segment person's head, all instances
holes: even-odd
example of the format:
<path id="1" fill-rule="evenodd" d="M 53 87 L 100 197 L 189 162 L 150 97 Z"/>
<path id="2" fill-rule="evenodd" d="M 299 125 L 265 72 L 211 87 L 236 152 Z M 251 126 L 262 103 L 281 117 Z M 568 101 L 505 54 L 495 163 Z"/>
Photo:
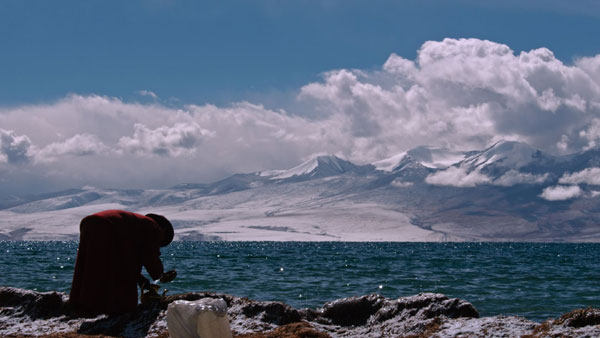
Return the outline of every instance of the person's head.
<path id="1" fill-rule="evenodd" d="M 174 235 L 174 231 L 172 225 L 164 216 L 155 214 L 147 214 L 146 216 L 154 220 L 158 224 L 162 234 L 160 242 L 160 246 L 163 247 L 169 245 L 173 239 Z"/>

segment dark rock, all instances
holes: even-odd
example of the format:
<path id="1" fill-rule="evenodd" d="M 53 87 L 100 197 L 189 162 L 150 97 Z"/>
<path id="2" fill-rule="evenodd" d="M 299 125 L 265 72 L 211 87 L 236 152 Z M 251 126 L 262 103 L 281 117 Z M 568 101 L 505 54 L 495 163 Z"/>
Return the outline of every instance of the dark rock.
<path id="1" fill-rule="evenodd" d="M 163 310 L 158 302 L 151 304 L 146 304 L 138 306 L 134 311 L 122 314 L 105 317 L 82 323 L 77 331 L 79 334 L 94 335 L 123 336 L 139 337 L 140 332 L 142 337 L 146 335 L 152 325 L 157 319 Z M 133 335 L 125 334 L 128 332 L 133 332 Z M 134 331 L 129 328 L 135 326 Z"/>
<path id="2" fill-rule="evenodd" d="M 322 315 L 334 325 L 347 326 L 353 326 L 364 325 L 370 317 L 378 311 L 382 307 L 385 297 L 375 294 L 365 295 L 365 296 L 340 299 L 335 301 L 326 303 L 322 309 Z"/>
<path id="3" fill-rule="evenodd" d="M 26 316 L 35 319 L 44 319 L 67 314 L 68 310 L 67 299 L 65 293 L 51 292 L 37 292 L 8 287 L 0 287 L 0 306 L 6 312 L 11 312 L 16 316 Z"/>
<path id="4" fill-rule="evenodd" d="M 341 299 L 326 303 L 322 308 L 298 310 L 280 302 L 256 301 L 224 294 L 205 292 L 196 292 L 172 295 L 155 302 L 139 305 L 135 311 L 116 316 L 100 316 L 93 318 L 80 318 L 69 315 L 66 294 L 53 292 L 38 292 L 0 286 L 0 336 L 35 336 L 66 332 L 77 334 L 128 337 L 167 337 L 166 312 L 168 304 L 176 300 L 192 301 L 204 298 L 221 298 L 227 303 L 231 327 L 235 334 L 250 338 L 273 337 L 325 337 L 329 335 L 337 337 L 444 337 L 448 336 L 503 337 L 521 336 L 526 337 L 589 337 L 600 336 L 600 310 L 591 308 L 573 311 L 557 319 L 538 324 L 521 317 L 510 316 L 480 317 L 473 305 L 463 300 L 447 297 L 441 294 L 426 293 L 391 300 L 375 294 Z"/>
<path id="5" fill-rule="evenodd" d="M 460 299 L 455 298 L 453 299 L 447 299 L 441 302 L 442 303 L 433 304 L 426 310 L 426 314 L 427 318 L 432 318 L 440 316 L 445 316 L 451 318 L 458 318 L 462 317 L 473 318 L 479 318 L 479 315 L 477 311 L 474 306 L 470 303 Z"/>
<path id="6" fill-rule="evenodd" d="M 269 323 L 277 325 L 283 325 L 300 321 L 302 318 L 301 313 L 297 310 L 283 303 L 277 302 L 262 302 L 251 301 L 245 307 L 244 305 L 242 312 L 247 317 L 255 317 L 259 314 L 261 314 L 260 320 Z"/>
<path id="7" fill-rule="evenodd" d="M 561 325 L 569 327 L 579 328 L 591 325 L 600 325 L 600 310 L 592 308 L 585 309 L 581 309 L 575 310 L 561 316 L 561 317 L 554 321 L 554 325 L 555 324 Z"/>
<path id="8" fill-rule="evenodd" d="M 468 317 L 473 318 L 478 318 L 479 314 L 475 308 L 471 303 L 456 298 L 451 299 L 441 294 L 424 293 L 414 296 L 400 298 L 396 300 L 387 300 L 384 306 L 372 317 L 371 322 L 383 322 L 392 318 L 399 316 L 403 318 L 416 317 L 427 319 L 443 316 L 450 318 Z"/>

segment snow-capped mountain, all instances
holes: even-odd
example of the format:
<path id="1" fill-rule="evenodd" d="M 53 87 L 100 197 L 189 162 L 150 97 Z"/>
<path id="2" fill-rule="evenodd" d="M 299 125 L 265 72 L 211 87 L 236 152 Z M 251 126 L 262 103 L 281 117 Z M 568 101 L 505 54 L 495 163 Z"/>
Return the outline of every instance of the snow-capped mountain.
<path id="1" fill-rule="evenodd" d="M 371 165 L 361 166 L 357 165 L 333 155 L 327 156 L 318 156 L 307 161 L 293 168 L 286 170 L 273 170 L 260 172 L 259 175 L 264 177 L 268 177 L 273 180 L 291 179 L 292 178 L 301 180 L 302 179 L 319 178 L 349 173 L 363 174 L 373 169 Z"/>
<path id="2" fill-rule="evenodd" d="M 595 177 L 600 174 L 600 150 L 594 149 L 566 156 L 551 156 L 521 142 L 503 141 L 479 151 L 459 151 L 422 146 L 372 164 L 357 164 L 332 156 L 318 156 L 287 170 L 274 170 L 234 175 L 213 183 L 204 184 L 188 183 L 165 189 L 132 190 L 91 188 L 73 189 L 44 195 L 15 197 L 0 201 L 0 240 L 30 239 L 35 240 L 60 239 L 77 239 L 79 220 L 85 216 L 104 209 L 119 208 L 144 213 L 161 213 L 171 219 L 176 229 L 176 238 L 182 240 L 277 240 L 422 241 L 460 240 L 519 241 L 600 241 L 600 180 Z"/>
<path id="3" fill-rule="evenodd" d="M 462 151 L 455 151 L 444 148 L 431 147 L 427 146 L 420 146 L 406 152 L 398 154 L 386 159 L 375 162 L 372 164 L 379 170 L 390 172 L 402 168 L 407 162 L 411 161 L 419 164 L 424 167 L 436 169 L 446 168 L 465 159 L 467 153 Z"/>
<path id="4" fill-rule="evenodd" d="M 511 170 L 532 173 L 537 173 L 548 170 L 556 160 L 553 156 L 546 154 L 539 150 L 532 147 L 525 143 L 513 141 L 501 141 L 484 150 L 480 151 L 470 151 L 464 159 L 456 164 L 471 171 L 476 170 L 497 177 Z"/>

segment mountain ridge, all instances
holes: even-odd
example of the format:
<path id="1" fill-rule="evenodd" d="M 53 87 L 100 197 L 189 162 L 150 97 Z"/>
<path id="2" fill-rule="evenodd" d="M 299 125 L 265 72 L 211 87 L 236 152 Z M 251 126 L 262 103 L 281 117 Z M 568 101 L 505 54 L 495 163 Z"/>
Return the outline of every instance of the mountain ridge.
<path id="1" fill-rule="evenodd" d="M 110 208 L 121 208 L 144 213 L 152 212 L 165 214 L 175 225 L 177 239 L 198 240 L 212 239 L 233 240 L 360 240 L 425 241 L 461 240 L 488 241 L 600 241 L 600 187 L 595 175 L 600 172 L 600 150 L 592 149 L 571 155 L 557 156 L 546 154 L 524 143 L 511 141 L 502 141 L 480 151 L 459 151 L 422 146 L 372 164 L 359 165 L 332 155 L 315 157 L 287 170 L 275 170 L 233 175 L 209 184 L 187 183 L 164 189 L 103 189 L 90 187 L 10 200 L 0 205 L 0 239 L 77 239 L 78 221 L 87 214 Z"/>

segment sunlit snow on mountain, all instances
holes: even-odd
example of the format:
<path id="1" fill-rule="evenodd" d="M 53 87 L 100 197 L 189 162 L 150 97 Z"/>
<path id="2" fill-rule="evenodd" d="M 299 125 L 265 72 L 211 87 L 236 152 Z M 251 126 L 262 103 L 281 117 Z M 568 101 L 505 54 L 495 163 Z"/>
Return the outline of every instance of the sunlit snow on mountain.
<path id="1" fill-rule="evenodd" d="M 315 157 L 293 168 L 234 175 L 220 181 L 206 184 L 186 183 L 167 189 L 135 190 L 86 187 L 43 195 L 12 197 L 0 201 L 0 240 L 27 240 L 77 239 L 79 220 L 88 214 L 110 208 L 119 208 L 145 213 L 161 213 L 173 220 L 178 240 L 416 241 L 600 241 L 600 180 L 596 177 L 600 169 L 600 150 L 594 149 L 566 156 L 552 156 L 521 142 L 501 141 L 484 150 L 455 150 L 422 146 L 372 164 L 358 165 L 332 155 Z"/>

